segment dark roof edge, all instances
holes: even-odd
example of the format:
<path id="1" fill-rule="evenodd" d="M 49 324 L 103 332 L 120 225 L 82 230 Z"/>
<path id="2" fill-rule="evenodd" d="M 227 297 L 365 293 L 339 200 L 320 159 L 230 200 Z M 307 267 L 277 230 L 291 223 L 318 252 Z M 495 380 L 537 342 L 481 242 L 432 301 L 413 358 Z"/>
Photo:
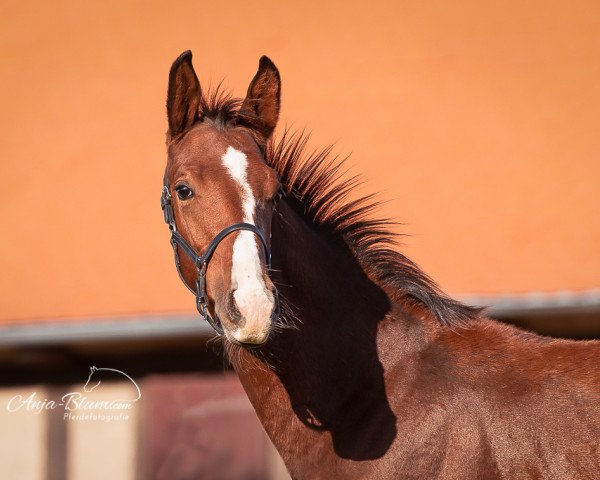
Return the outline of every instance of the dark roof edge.
<path id="1" fill-rule="evenodd" d="M 197 315 L 141 315 L 136 317 L 125 317 L 99 318 L 62 319 L 33 323 L 32 322 L 0 326 L 0 348 L 8 346 L 35 346 L 78 343 L 124 341 L 194 336 L 209 337 L 215 334 L 212 328 Z"/>
<path id="2" fill-rule="evenodd" d="M 600 312 L 600 288 L 581 291 L 532 292 L 523 294 L 511 293 L 492 295 L 464 295 L 459 298 L 467 304 L 478 306 L 488 306 L 489 315 L 493 317 L 509 317 L 529 315 L 556 315 Z"/>

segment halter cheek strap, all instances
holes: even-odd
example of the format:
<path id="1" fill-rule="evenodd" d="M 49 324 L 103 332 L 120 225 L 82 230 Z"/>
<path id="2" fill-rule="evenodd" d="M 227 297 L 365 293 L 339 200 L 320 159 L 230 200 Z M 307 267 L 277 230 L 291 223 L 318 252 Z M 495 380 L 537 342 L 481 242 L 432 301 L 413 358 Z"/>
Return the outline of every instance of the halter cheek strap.
<path id="1" fill-rule="evenodd" d="M 176 267 L 181 280 L 196 297 L 196 306 L 199 313 L 212 327 L 219 336 L 223 335 L 223 328 L 218 318 L 212 318 L 208 311 L 208 301 L 206 291 L 206 272 L 210 261 L 218 245 L 229 235 L 237 231 L 246 230 L 252 232 L 258 237 L 263 248 L 269 273 L 271 272 L 271 252 L 263 233 L 258 227 L 249 223 L 238 223 L 230 225 L 217 234 L 209 244 L 204 253 L 200 256 L 177 230 L 175 220 L 172 200 L 167 177 L 167 171 L 165 171 L 164 182 L 161 197 L 161 207 L 163 211 L 164 219 L 171 232 L 171 237 L 170 241 L 173 248 Z M 194 289 L 190 288 L 182 275 L 178 250 L 179 246 L 197 268 L 197 274 Z"/>

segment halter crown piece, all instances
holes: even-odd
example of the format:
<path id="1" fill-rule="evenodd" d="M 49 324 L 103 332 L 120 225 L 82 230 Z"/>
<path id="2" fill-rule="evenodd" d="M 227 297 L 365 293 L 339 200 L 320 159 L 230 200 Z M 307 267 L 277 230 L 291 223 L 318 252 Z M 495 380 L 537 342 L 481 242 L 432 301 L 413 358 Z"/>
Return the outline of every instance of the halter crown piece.
<path id="1" fill-rule="evenodd" d="M 196 297 L 196 306 L 199 313 L 212 327 L 219 337 L 223 335 L 223 328 L 218 318 L 212 318 L 208 311 L 208 301 L 206 291 L 206 271 L 213 254 L 220 242 L 232 233 L 242 230 L 250 231 L 258 237 L 264 250 L 268 271 L 271 272 L 271 252 L 262 231 L 254 225 L 249 223 L 238 223 L 230 225 L 217 234 L 207 247 L 203 255 L 199 255 L 177 230 L 175 220 L 171 194 L 168 179 L 168 170 L 165 170 L 161 199 L 161 206 L 165 222 L 169 227 L 171 233 L 170 242 L 173 248 L 175 264 L 180 278 L 184 284 Z M 197 275 L 194 289 L 190 288 L 182 275 L 178 251 L 179 246 L 197 268 Z"/>

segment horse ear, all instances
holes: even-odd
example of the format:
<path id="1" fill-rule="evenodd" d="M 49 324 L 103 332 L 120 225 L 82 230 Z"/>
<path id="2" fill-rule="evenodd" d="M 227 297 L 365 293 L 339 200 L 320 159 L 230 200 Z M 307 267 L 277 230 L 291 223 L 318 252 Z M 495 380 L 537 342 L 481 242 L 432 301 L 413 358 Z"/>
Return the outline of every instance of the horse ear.
<path id="1" fill-rule="evenodd" d="M 280 100 L 281 82 L 278 69 L 268 57 L 264 56 L 260 58 L 258 71 L 249 86 L 247 94 L 238 113 L 241 123 L 245 123 L 256 131 L 263 137 L 264 141 L 268 140 L 272 134 L 278 121 L 280 106 Z"/>
<path id="2" fill-rule="evenodd" d="M 200 101 L 201 93 L 200 85 L 192 64 L 192 53 L 188 50 L 183 53 L 175 60 L 170 69 L 167 102 L 167 111 L 170 136 L 175 136 L 189 129 L 197 118 Z"/>

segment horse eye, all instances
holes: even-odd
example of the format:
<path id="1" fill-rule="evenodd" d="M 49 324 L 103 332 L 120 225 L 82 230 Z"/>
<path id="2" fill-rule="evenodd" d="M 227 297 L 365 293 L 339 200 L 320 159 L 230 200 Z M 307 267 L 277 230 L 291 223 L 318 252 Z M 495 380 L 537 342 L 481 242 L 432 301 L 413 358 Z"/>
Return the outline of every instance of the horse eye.
<path id="1" fill-rule="evenodd" d="M 194 194 L 194 192 L 186 185 L 180 185 L 175 187 L 178 197 L 182 200 L 186 200 L 191 198 Z"/>

